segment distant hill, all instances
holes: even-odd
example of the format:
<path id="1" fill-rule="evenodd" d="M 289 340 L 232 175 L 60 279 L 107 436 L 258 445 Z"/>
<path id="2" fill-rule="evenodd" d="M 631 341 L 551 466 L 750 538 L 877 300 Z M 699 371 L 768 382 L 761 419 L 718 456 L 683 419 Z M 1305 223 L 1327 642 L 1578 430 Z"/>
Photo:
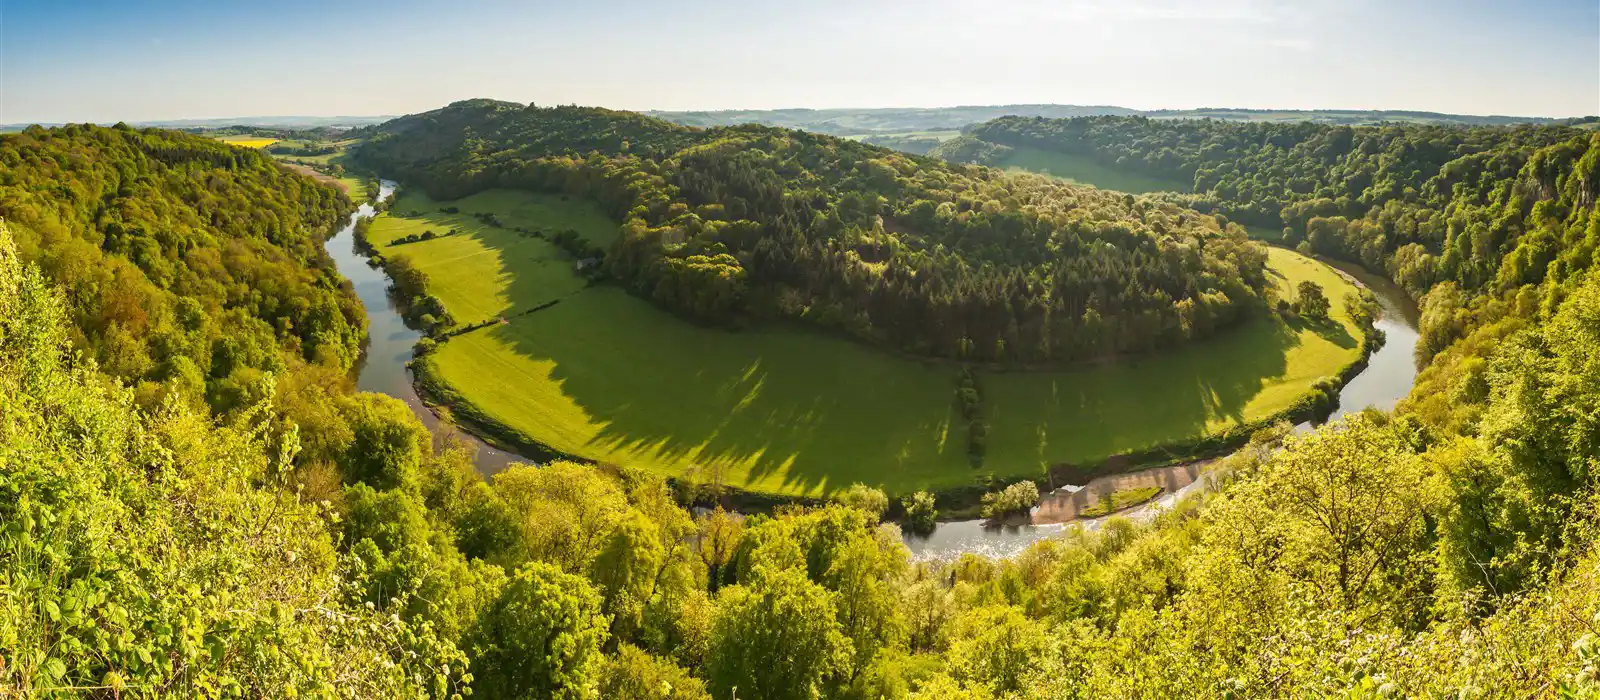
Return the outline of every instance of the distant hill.
<path id="1" fill-rule="evenodd" d="M 1223 231 L 1215 221 L 1180 209 L 1036 177 L 1014 178 L 989 169 L 959 167 L 829 135 L 757 125 L 692 128 L 637 113 L 585 107 L 538 107 L 482 99 L 464 101 L 361 131 L 366 140 L 351 153 L 357 163 L 446 200 L 505 187 L 592 199 L 621 223 L 622 236 L 609 250 L 597 251 L 610 278 L 668 310 L 709 323 L 738 327 L 785 317 L 846 333 L 892 351 L 925 357 L 1030 364 L 1143 352 L 1208 336 L 1239 322 L 1266 287 L 1264 252 L 1245 241 L 1241 230 Z"/>
<path id="2" fill-rule="evenodd" d="M 839 136 L 909 135 L 915 132 L 957 131 L 974 124 L 1006 116 L 1061 118 L 1093 116 L 1145 116 L 1162 119 L 1211 118 L 1233 121 L 1309 121 L 1318 123 L 1355 125 L 1395 122 L 1472 125 L 1539 124 L 1563 121 L 1547 117 L 1485 116 L 1413 111 L 1370 110 L 1273 110 L 1226 108 L 1209 108 L 1182 110 L 1137 110 L 1124 107 L 1097 105 L 1020 104 L 988 106 L 964 106 L 937 108 L 731 110 L 717 111 L 653 111 L 646 114 L 685 125 L 705 127 L 754 123 L 800 129 Z"/>
<path id="3" fill-rule="evenodd" d="M 142 121 L 129 122 L 132 126 L 177 129 L 203 129 L 247 126 L 289 129 L 309 129 L 321 127 L 355 127 L 373 125 L 393 119 L 394 115 L 377 115 L 373 116 L 252 116 L 221 118 Z M 19 131 L 34 123 L 0 124 L 0 132 Z M 64 122 L 40 123 L 44 127 L 63 126 Z M 109 122 L 101 125 L 109 126 Z"/>
<path id="4" fill-rule="evenodd" d="M 1136 110 L 1112 106 L 1018 104 L 1014 105 L 968 106 L 936 108 L 808 109 L 690 111 L 649 111 L 645 114 L 681 124 L 701 127 L 728 126 L 752 123 L 798 129 L 839 136 L 958 130 L 967 125 L 1013 115 L 1058 118 L 1081 116 L 1128 115 L 1139 114 Z"/>

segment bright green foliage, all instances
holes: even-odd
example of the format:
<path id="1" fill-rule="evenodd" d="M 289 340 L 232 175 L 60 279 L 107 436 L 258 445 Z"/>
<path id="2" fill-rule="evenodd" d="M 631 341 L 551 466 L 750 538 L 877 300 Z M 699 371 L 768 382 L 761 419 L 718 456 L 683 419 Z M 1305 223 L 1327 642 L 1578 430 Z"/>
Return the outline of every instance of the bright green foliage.
<path id="1" fill-rule="evenodd" d="M 377 492 L 363 483 L 347 489 L 344 500 L 347 512 L 343 520 L 346 546 L 361 564 L 350 574 L 353 581 L 364 589 L 364 598 L 381 611 L 398 614 L 407 621 L 426 622 L 446 639 L 458 640 L 477 619 L 483 608 L 497 596 L 506 579 L 500 567 L 466 559 L 456 548 L 439 540 L 426 509 L 412 494 L 398 490 Z"/>
<path id="2" fill-rule="evenodd" d="M 600 697 L 636 700 L 711 700 L 702 681 L 670 661 L 649 654 L 631 645 L 622 644 L 615 655 L 607 658 L 600 687 Z"/>
<path id="3" fill-rule="evenodd" d="M 263 154 L 206 138 L 158 130 L 75 125 L 49 129 L 34 128 L 0 137 L 0 213 L 10 223 L 23 259 L 35 262 L 66 295 L 74 345 L 96 359 L 100 369 L 133 385 L 143 406 L 154 409 L 168 392 L 179 391 L 187 403 L 208 400 L 219 411 L 254 406 L 261 374 L 314 362 L 343 372 L 354 364 L 364 332 L 365 317 L 358 300 L 343 286 L 322 248 L 323 239 L 353 206 L 341 192 L 284 169 Z"/>
<path id="4" fill-rule="evenodd" d="M 719 594 L 717 613 L 710 642 L 708 674 L 714 696 L 724 700 L 739 696 L 777 700 L 806 700 L 831 693 L 851 672 L 851 646 L 834 617 L 834 594 L 807 579 L 804 570 L 792 568 L 775 571 L 759 570 L 751 582 L 726 589 Z"/>
<path id="5" fill-rule="evenodd" d="M 400 400 L 382 394 L 362 393 L 354 396 L 346 406 L 346 421 L 353 436 L 343 459 L 346 480 L 353 483 L 362 482 L 379 489 L 416 488 L 422 459 L 431 444 L 431 437 L 427 430 L 412 417 L 410 407 Z"/>
<path id="6" fill-rule="evenodd" d="M 918 491 L 908 496 L 902 500 L 902 506 L 905 512 L 903 526 L 907 531 L 926 534 L 934 529 L 938 515 L 935 498 L 931 493 L 924 491 Z"/>
<path id="7" fill-rule="evenodd" d="M 489 697 L 534 700 L 573 700 L 595 697 L 603 664 L 600 648 L 607 637 L 605 618 L 600 612 L 601 598 L 584 578 L 564 573 L 552 565 L 535 562 L 518 570 L 493 604 L 484 613 L 467 644 L 474 661 L 475 690 Z"/>
<path id="8" fill-rule="evenodd" d="M 986 688 L 1001 697 L 1016 693 L 1035 681 L 1049 669 L 1052 659 L 1052 640 L 1043 625 L 1029 619 L 1015 607 L 1001 605 L 978 608 L 967 613 L 958 623 L 958 641 L 952 645 L 948 655 L 948 667 L 957 679 Z"/>
<path id="9" fill-rule="evenodd" d="M 1008 486 L 1002 491 L 984 494 L 982 501 L 982 516 L 987 519 L 1000 518 L 1010 515 L 1027 513 L 1038 503 L 1039 493 L 1037 485 L 1031 481 L 1021 481 Z"/>
<path id="10" fill-rule="evenodd" d="M 1298 286 L 1295 308 L 1301 317 L 1313 321 L 1327 321 L 1330 304 L 1322 288 L 1314 282 L 1305 281 Z"/>
<path id="11" fill-rule="evenodd" d="M 629 504 L 621 488 L 615 481 L 587 466 L 568 462 L 556 462 L 542 466 L 516 465 L 496 475 L 494 484 L 503 514 L 502 522 L 510 523 L 515 534 L 514 545 L 498 559 L 503 562 L 540 561 L 552 563 L 569 572 L 584 573 L 628 512 Z"/>
<path id="12" fill-rule="evenodd" d="M 602 611 L 611 621 L 611 630 L 617 637 L 628 638 L 641 625 L 645 606 L 654 595 L 666 558 L 658 528 L 653 521 L 641 513 L 634 511 L 617 524 L 592 564 L 590 577 L 599 589 L 603 600 Z"/>
<path id="13" fill-rule="evenodd" d="M 844 491 L 836 498 L 839 502 L 847 506 L 861 510 L 876 518 L 881 518 L 888 507 L 888 498 L 882 491 L 856 482 Z"/>
<path id="14" fill-rule="evenodd" d="M 151 697 L 191 697 L 204 695 L 370 697 L 447 696 L 464 685 L 465 658 L 434 631 L 363 608 L 320 511 L 280 489 L 295 445 L 292 434 L 275 438 L 259 428 L 259 407 L 221 428 L 176 400 L 152 415 L 136 408 L 131 391 L 111 387 L 92 368 L 68 361 L 67 305 L 36 274 L 20 266 L 9 234 L 0 227 L 0 555 L 0 694 L 62 696 L 65 688 L 100 688 Z"/>
<path id="15" fill-rule="evenodd" d="M 943 675 L 931 678 L 920 686 L 917 691 L 907 696 L 909 700 L 993 700 L 994 696 L 985 685 L 978 683 L 963 683 Z"/>
<path id="16" fill-rule="evenodd" d="M 909 354 L 1012 363 L 1074 360 L 1169 347 L 1215 334 L 1243 320 L 1246 306 L 1266 293 L 1265 251 L 1213 219 L 1153 201 L 1142 201 L 1035 177 L 1013 177 L 988 169 L 959 168 L 836 137 L 749 125 L 700 131 L 629 113 L 578 107 L 545 108 L 474 99 L 383 124 L 356 153 L 365 164 L 445 198 L 501 187 L 579 195 L 598 202 L 621 226 L 622 236 L 606 255 L 606 272 L 636 293 L 678 313 L 733 326 L 779 317 L 795 318 Z"/>

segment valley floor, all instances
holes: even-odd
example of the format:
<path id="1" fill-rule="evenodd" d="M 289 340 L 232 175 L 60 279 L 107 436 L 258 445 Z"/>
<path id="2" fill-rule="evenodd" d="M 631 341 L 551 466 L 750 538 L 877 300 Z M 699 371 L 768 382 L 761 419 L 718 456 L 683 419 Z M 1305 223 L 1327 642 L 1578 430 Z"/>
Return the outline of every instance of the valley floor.
<path id="1" fill-rule="evenodd" d="M 897 358 L 851 341 L 799 330 L 777 328 L 735 332 L 695 327 L 611 285 L 587 286 L 565 252 L 525 231 L 574 229 L 603 247 L 617 229 L 593 204 L 553 196 L 493 191 L 445 204 L 407 193 L 373 225 L 369 238 L 385 256 L 404 256 L 430 276 L 430 289 L 462 325 L 502 317 L 505 321 L 449 339 L 425 359 L 425 375 L 451 397 L 455 413 L 552 451 L 762 492 L 817 497 L 860 481 L 897 493 L 969 486 L 984 477 L 1040 477 L 1051 464 L 1095 465 L 1114 455 L 1185 442 L 1274 416 L 1294 404 L 1320 380 L 1336 375 L 1360 357 L 1360 332 L 1350 320 L 1342 299 L 1356 288 L 1326 265 L 1286 250 L 1271 249 L 1270 267 L 1284 291 L 1309 278 L 1326 288 L 1336 323 L 1311 328 L 1263 318 L 1183 350 L 1102 365 L 1044 372 L 984 372 L 982 380 L 991 427 L 988 454 L 981 470 L 968 465 L 965 434 L 954 398 L 956 368 Z M 423 242 L 393 244 L 402 237 L 431 230 L 444 236 Z M 475 213 L 494 213 L 503 226 L 489 226 Z"/>

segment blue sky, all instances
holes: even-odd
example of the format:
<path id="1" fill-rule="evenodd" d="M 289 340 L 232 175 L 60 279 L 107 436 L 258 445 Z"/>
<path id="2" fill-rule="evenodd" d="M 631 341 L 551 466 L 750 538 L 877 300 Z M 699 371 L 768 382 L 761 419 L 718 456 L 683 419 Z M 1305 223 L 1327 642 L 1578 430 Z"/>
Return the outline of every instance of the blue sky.
<path id="1" fill-rule="evenodd" d="M 290 1 L 0 0 L 0 122 L 144 120 L 265 115 L 361 115 L 417 112 L 470 96 L 525 102 L 593 104 L 628 109 L 926 106 L 1044 102 L 1170 108 L 1203 107 L 1410 109 L 1463 113 L 1568 116 L 1600 113 L 1600 0 L 713 0 L 639 1 L 385 0 Z"/>

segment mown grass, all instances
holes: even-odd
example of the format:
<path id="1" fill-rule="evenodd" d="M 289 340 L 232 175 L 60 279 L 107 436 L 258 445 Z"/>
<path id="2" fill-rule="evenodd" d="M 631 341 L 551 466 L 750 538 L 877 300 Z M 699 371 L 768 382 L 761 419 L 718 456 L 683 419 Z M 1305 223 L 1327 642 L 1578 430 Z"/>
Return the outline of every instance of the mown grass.
<path id="1" fill-rule="evenodd" d="M 1119 490 L 1085 508 L 1078 513 L 1080 518 L 1097 518 L 1136 506 L 1146 502 L 1160 495 L 1164 489 L 1158 486 Z"/>
<path id="2" fill-rule="evenodd" d="M 439 205 L 409 194 L 374 224 L 372 238 L 385 255 L 407 257 L 431 276 L 433 290 L 461 322 L 503 315 L 511 321 L 451 338 L 427 358 L 428 373 L 460 397 L 459 411 L 499 425 L 525 442 L 598 461 L 622 463 L 768 493 L 818 496 L 860 481 L 897 493 L 968 486 L 984 476 L 1038 477 L 1053 463 L 1092 465 L 1117 454 L 1188 440 L 1276 414 L 1359 357 L 1359 333 L 1348 320 L 1342 296 L 1354 288 L 1327 267 L 1286 250 L 1273 249 L 1270 260 L 1281 287 L 1288 290 L 1304 278 L 1325 286 L 1338 322 L 1324 327 L 1291 326 L 1263 317 L 1220 337 L 1182 350 L 1105 365 L 1034 373 L 981 373 L 992 428 L 986 465 L 977 471 L 967 464 L 965 434 L 954 403 L 955 366 L 899 359 L 854 342 L 800 329 L 776 328 L 737 332 L 696 327 L 610 285 L 586 287 L 549 243 L 480 225 L 465 212 L 496 210 L 508 226 L 576 229 L 604 244 L 617 232 L 589 203 L 519 193 L 489 192 L 449 204 L 464 211 L 456 217 L 437 213 Z M 456 226 L 462 233 L 422 243 L 386 245 L 403 235 Z M 555 306 L 520 315 L 556 298 Z"/>
<path id="3" fill-rule="evenodd" d="M 1080 184 L 1091 185 L 1098 188 L 1138 194 L 1167 191 L 1176 192 L 1190 192 L 1193 184 L 1169 180 L 1108 167 L 1085 156 L 1026 148 L 1016 148 L 996 165 L 1004 169 L 1040 173 Z"/>

